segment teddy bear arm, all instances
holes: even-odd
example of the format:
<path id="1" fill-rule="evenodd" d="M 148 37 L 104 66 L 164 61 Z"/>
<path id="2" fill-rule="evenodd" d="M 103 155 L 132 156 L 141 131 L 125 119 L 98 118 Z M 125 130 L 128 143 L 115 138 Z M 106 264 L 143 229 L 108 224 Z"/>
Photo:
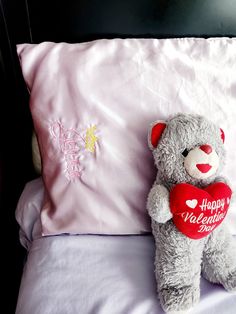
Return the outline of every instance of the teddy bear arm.
<path id="1" fill-rule="evenodd" d="M 164 223 L 171 219 L 172 218 L 172 214 L 170 210 L 169 201 L 169 191 L 162 185 L 154 185 L 149 193 L 147 202 L 147 206 L 148 212 L 152 219 L 159 223 Z"/>
<path id="2" fill-rule="evenodd" d="M 232 187 L 228 179 L 222 176 L 217 176 L 214 181 L 214 183 L 221 182 L 225 183 L 226 184 L 231 188 L 232 192 L 231 200 L 231 204 L 235 202 L 236 201 L 236 197 L 235 192 L 234 192 Z"/>
<path id="3" fill-rule="evenodd" d="M 225 177 L 221 176 L 217 176 L 214 180 L 214 183 L 221 182 L 222 182 L 230 186 L 229 182 Z"/>

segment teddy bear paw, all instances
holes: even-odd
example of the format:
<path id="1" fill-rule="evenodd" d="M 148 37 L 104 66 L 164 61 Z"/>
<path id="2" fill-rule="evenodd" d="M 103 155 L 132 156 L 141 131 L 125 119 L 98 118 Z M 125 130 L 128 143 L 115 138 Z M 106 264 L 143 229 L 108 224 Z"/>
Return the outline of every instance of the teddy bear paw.
<path id="1" fill-rule="evenodd" d="M 236 293 L 236 269 L 234 272 L 230 273 L 228 277 L 227 276 L 227 280 L 223 283 L 223 285 L 227 291 L 234 293 Z"/>
<path id="2" fill-rule="evenodd" d="M 186 287 L 178 288 L 168 287 L 168 289 L 162 289 L 160 292 L 160 299 L 162 306 L 162 307 L 167 314 L 185 314 L 190 312 L 195 305 L 199 302 L 200 292 L 199 287 L 191 286 L 184 286 Z"/>
<path id="3" fill-rule="evenodd" d="M 189 314 L 191 312 L 192 308 L 187 310 L 173 311 L 169 311 L 165 313 L 167 314 Z"/>

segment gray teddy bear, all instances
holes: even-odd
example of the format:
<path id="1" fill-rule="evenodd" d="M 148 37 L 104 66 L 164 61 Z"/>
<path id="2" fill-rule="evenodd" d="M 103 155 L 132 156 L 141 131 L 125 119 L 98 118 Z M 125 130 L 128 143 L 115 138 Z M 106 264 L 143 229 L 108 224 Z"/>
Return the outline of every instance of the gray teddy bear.
<path id="1" fill-rule="evenodd" d="M 202 116 L 186 114 L 178 114 L 165 122 L 161 121 L 153 123 L 149 132 L 149 146 L 152 151 L 158 172 L 156 180 L 148 196 L 147 205 L 148 212 L 152 219 L 152 230 L 155 240 L 156 247 L 155 264 L 155 271 L 158 293 L 161 305 L 166 313 L 187 313 L 199 302 L 200 294 L 200 273 L 210 282 L 220 284 L 227 290 L 231 292 L 236 292 L 236 244 L 229 232 L 223 220 L 227 212 L 231 195 L 231 191 L 225 179 L 219 176 L 225 161 L 224 138 L 224 131 Z M 204 193 L 211 193 L 215 198 L 210 199 Z M 176 203 L 180 205 L 179 212 Z"/>

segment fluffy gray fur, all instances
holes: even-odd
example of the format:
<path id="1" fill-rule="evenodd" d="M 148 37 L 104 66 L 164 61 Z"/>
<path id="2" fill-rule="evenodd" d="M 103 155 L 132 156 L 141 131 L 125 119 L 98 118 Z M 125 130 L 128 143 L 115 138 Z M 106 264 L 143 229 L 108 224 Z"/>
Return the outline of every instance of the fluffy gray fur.
<path id="1" fill-rule="evenodd" d="M 147 208 L 152 220 L 152 229 L 156 244 L 155 267 L 155 272 L 157 283 L 157 289 L 161 305 L 166 313 L 186 313 L 199 302 L 200 294 L 200 279 L 201 271 L 205 278 L 214 283 L 222 284 L 227 291 L 236 291 L 236 245 L 228 231 L 224 222 L 209 235 L 199 240 L 193 240 L 180 233 L 173 223 L 169 205 L 169 191 L 176 184 L 185 182 L 200 187 L 206 186 L 216 181 L 220 181 L 227 182 L 224 178 L 218 176 L 222 169 L 225 159 L 224 145 L 220 137 L 219 127 L 210 122 L 202 116 L 196 115 L 179 114 L 166 121 L 167 125 L 159 141 L 157 148 L 152 149 L 156 166 L 158 170 L 158 178 L 154 184 L 149 194 L 147 202 Z M 188 174 L 184 166 L 184 157 L 182 153 L 186 148 L 189 150 L 206 143 L 211 145 L 218 154 L 220 161 L 220 165 L 217 172 L 206 180 L 195 179 Z"/>

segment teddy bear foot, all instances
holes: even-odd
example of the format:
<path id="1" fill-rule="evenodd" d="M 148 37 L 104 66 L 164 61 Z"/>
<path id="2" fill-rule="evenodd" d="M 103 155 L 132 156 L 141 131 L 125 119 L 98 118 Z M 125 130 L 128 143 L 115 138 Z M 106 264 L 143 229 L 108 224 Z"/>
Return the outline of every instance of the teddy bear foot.
<path id="1" fill-rule="evenodd" d="M 192 308 L 187 310 L 173 311 L 169 311 L 165 313 L 167 314 L 190 314 L 190 313 L 192 309 Z"/>
<path id="2" fill-rule="evenodd" d="M 199 302 L 200 292 L 199 288 L 189 286 L 181 288 L 175 288 L 169 287 L 168 289 L 164 289 L 160 291 L 160 299 L 163 310 L 168 314 L 186 314 L 190 312 L 195 305 Z"/>
<path id="3" fill-rule="evenodd" d="M 228 276 L 226 281 L 224 282 L 222 282 L 222 284 L 226 290 L 233 293 L 236 292 L 236 270 Z"/>

